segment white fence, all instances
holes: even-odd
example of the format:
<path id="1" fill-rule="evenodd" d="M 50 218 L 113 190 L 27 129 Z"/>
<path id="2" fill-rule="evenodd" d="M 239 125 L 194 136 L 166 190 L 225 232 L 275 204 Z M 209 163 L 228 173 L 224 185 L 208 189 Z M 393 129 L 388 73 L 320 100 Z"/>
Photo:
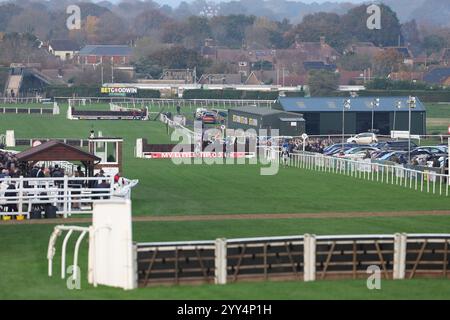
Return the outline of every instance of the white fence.
<path id="1" fill-rule="evenodd" d="M 133 105 L 133 107 L 129 107 L 128 105 L 125 107 L 114 103 L 110 103 L 110 111 L 136 111 L 140 112 L 141 110 Z"/>
<path id="2" fill-rule="evenodd" d="M 111 102 L 125 104 L 134 108 L 141 104 L 142 106 L 150 104 L 159 108 L 168 107 L 174 107 L 178 105 L 181 107 L 187 107 L 191 108 L 202 107 L 215 108 L 247 106 L 255 106 L 271 108 L 276 102 L 275 100 L 253 100 L 241 99 L 237 100 L 225 99 L 173 99 L 151 98 L 131 98 L 109 97 L 88 97 L 75 99 L 67 97 L 55 97 L 55 100 L 67 100 L 70 106 L 91 104 L 94 103 L 107 103 Z"/>
<path id="3" fill-rule="evenodd" d="M 60 178 L 6 178 L 0 179 L 0 216 L 13 216 L 24 215 L 29 218 L 32 211 L 42 209 L 48 205 L 56 206 L 58 214 L 66 217 L 78 214 L 92 214 L 93 203 L 114 198 L 124 198 L 129 199 L 131 195 L 131 188 L 135 186 L 139 181 L 130 181 L 124 178 L 125 184 L 114 184 L 114 177 L 86 177 L 78 178 L 65 176 Z"/>
<path id="4" fill-rule="evenodd" d="M 371 160 L 363 161 L 359 161 L 322 155 L 323 154 L 309 153 L 292 153 L 289 160 L 289 165 L 294 167 L 338 174 L 346 175 L 351 177 L 383 183 L 397 185 L 418 191 L 448 196 L 450 187 L 449 176 L 431 171 L 420 171 L 404 167 L 400 165 L 396 166 L 377 163 L 372 163 Z M 275 161 L 281 161 L 279 151 L 272 151 Z"/>
<path id="5" fill-rule="evenodd" d="M 195 140 L 195 132 L 187 128 L 181 124 L 168 118 L 166 115 L 162 114 L 160 114 L 160 121 L 172 128 L 175 129 L 180 130 L 186 137 L 190 137 L 191 141 L 194 142 Z"/>
<path id="6" fill-rule="evenodd" d="M 17 98 L 7 97 L 0 97 L 0 103 L 7 104 L 34 104 L 44 102 L 48 101 L 46 100 L 48 99 L 43 99 L 39 97 L 21 97 Z"/>
<path id="7" fill-rule="evenodd" d="M 43 107 L 26 107 L 28 108 L 22 107 L 6 107 L 4 106 L 0 107 L 0 113 L 5 114 L 20 114 L 47 115 L 59 115 L 60 113 L 60 109 L 57 103 L 55 102 L 53 103 L 53 107 L 52 109 Z"/>

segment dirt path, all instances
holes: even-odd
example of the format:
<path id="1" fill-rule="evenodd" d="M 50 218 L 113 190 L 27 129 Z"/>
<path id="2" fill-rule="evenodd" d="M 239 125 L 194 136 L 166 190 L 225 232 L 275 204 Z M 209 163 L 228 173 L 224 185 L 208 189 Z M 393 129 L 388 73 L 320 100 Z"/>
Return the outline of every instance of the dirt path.
<path id="1" fill-rule="evenodd" d="M 141 216 L 133 217 L 133 222 L 172 222 L 195 221 L 213 221 L 236 220 L 251 220 L 274 219 L 313 219 L 336 218 L 350 218 L 373 217 L 403 217 L 426 216 L 450 216 L 450 210 L 443 211 L 411 211 L 389 212 L 350 212 L 346 213 L 340 212 L 319 213 L 273 214 L 232 214 L 202 215 L 166 216 Z M 13 221 L 4 221 L 0 222 L 0 225 L 14 225 L 21 224 L 25 225 L 30 224 L 63 224 L 86 223 L 90 223 L 92 218 L 67 218 L 69 219 L 37 220 Z"/>

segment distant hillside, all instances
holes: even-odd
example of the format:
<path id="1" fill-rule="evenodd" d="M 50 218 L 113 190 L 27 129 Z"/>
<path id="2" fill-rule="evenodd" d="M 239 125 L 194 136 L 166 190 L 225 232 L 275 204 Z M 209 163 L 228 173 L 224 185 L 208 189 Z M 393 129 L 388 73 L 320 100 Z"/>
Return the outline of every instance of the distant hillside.
<path id="1" fill-rule="evenodd" d="M 280 21 L 286 18 L 298 24 L 305 15 L 318 12 L 334 12 L 340 14 L 344 13 L 356 5 L 349 2 L 328 2 L 320 3 L 314 2 L 309 4 L 297 1 L 277 0 L 242 0 L 236 1 L 216 2 L 213 8 L 219 15 L 242 14 L 260 16 L 264 16 L 274 20 Z M 212 1 L 198 0 L 190 2 L 182 2 L 180 6 L 175 8 L 175 10 L 182 8 L 185 14 L 189 13 L 197 15 L 206 10 L 203 10 L 211 5 Z M 167 3 L 167 1 L 160 0 L 159 3 Z"/>
<path id="2" fill-rule="evenodd" d="M 392 8 L 397 14 L 397 16 L 401 22 L 408 21 L 414 19 L 418 20 L 419 17 L 414 14 L 413 12 L 423 5 L 428 0 L 382 0 L 382 2 Z"/>
<path id="3" fill-rule="evenodd" d="M 410 19 L 414 18 L 420 24 L 425 24 L 438 26 L 443 27 L 450 27 L 450 0 L 428 0 L 413 11 L 410 16 Z"/>

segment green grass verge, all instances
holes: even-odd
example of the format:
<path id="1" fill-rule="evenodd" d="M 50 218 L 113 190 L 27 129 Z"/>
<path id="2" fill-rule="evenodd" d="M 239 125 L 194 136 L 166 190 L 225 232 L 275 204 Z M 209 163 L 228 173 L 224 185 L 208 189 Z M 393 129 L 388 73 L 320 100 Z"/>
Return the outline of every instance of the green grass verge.
<path id="1" fill-rule="evenodd" d="M 47 242 L 53 226 L 47 225 L 17 225 L 13 226 L 0 226 L 0 243 L 5 244 L 0 247 L 0 273 L 0 299 L 185 299 L 450 299 L 450 281 L 442 279 L 402 281 L 382 281 L 382 291 L 369 291 L 364 280 L 318 281 L 313 283 L 287 282 L 240 283 L 221 286 L 214 285 L 142 288 L 131 292 L 105 287 L 94 288 L 87 284 L 86 278 L 87 262 L 87 243 L 83 243 L 80 253 L 82 276 L 82 290 L 67 290 L 65 281 L 60 279 L 60 238 L 54 265 L 55 274 L 53 278 L 48 278 L 46 256 Z M 281 220 L 189 222 L 178 223 L 174 222 L 134 223 L 134 240 L 139 241 L 166 241 L 243 237 L 290 235 L 309 233 L 322 234 L 343 234 L 413 232 L 448 232 L 450 217 L 415 217 L 414 219 L 406 218 L 384 218 Z M 68 250 L 68 264 L 72 261 L 72 251 Z M 68 247 L 72 249 L 74 245 L 73 240 Z"/>

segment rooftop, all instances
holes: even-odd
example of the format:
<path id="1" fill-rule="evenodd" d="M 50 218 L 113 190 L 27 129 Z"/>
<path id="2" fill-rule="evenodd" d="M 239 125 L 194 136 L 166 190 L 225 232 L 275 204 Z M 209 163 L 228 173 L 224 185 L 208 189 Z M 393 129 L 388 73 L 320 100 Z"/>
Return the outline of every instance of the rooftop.
<path id="1" fill-rule="evenodd" d="M 345 99 L 350 99 L 351 103 L 351 107 L 350 112 L 371 112 L 372 108 L 371 104 L 375 98 L 380 98 L 379 105 L 375 110 L 377 112 L 390 112 L 396 110 L 397 103 L 401 100 L 402 107 L 399 111 L 408 111 L 407 105 L 409 97 L 402 97 L 358 97 L 354 98 L 334 97 L 298 98 L 300 97 L 280 97 L 278 101 L 284 111 L 291 112 L 342 112 L 343 103 Z M 421 101 L 416 97 L 416 108 L 412 111 L 426 111 L 425 107 Z"/>
<path id="2" fill-rule="evenodd" d="M 75 42 L 71 40 L 51 40 L 49 44 L 54 51 L 78 51 L 80 50 L 80 46 Z"/>
<path id="3" fill-rule="evenodd" d="M 440 84 L 447 80 L 450 76 L 450 67 L 439 67 L 432 70 L 425 74 L 424 79 L 426 82 L 434 84 Z"/>
<path id="4" fill-rule="evenodd" d="M 244 107 L 240 107 L 229 109 L 229 111 L 235 111 L 248 113 L 255 114 L 263 116 L 275 114 L 284 113 L 284 112 L 280 110 L 276 110 L 268 108 L 259 107 L 255 106 L 246 106 Z"/>
<path id="5" fill-rule="evenodd" d="M 18 161 L 89 161 L 93 162 L 102 160 L 100 158 L 92 154 L 82 150 L 59 141 L 54 140 L 50 140 L 28 150 L 21 152 L 16 155 Z"/>
<path id="6" fill-rule="evenodd" d="M 86 45 L 79 53 L 80 56 L 86 55 L 107 56 L 131 56 L 133 51 L 134 50 L 130 47 L 126 45 Z"/>

